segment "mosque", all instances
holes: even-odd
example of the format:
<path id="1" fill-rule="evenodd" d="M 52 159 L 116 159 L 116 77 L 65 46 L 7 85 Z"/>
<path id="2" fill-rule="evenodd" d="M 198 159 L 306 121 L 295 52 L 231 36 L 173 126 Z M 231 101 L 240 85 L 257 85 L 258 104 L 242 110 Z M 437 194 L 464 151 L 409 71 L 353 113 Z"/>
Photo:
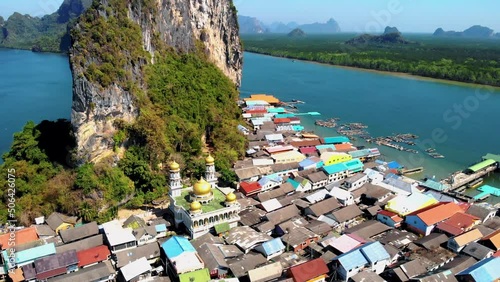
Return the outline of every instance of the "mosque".
<path id="1" fill-rule="evenodd" d="M 237 226 L 240 219 L 239 214 L 241 207 L 237 200 L 232 188 L 221 188 L 217 186 L 217 179 L 215 167 L 215 159 L 210 155 L 205 159 L 206 165 L 205 178 L 201 178 L 191 187 L 183 188 L 181 181 L 180 166 L 175 161 L 170 164 L 170 190 L 169 192 L 170 204 L 169 208 L 174 215 L 176 228 L 184 224 L 193 239 L 197 238 L 209 232 L 213 229 L 223 230 L 232 228 Z"/>

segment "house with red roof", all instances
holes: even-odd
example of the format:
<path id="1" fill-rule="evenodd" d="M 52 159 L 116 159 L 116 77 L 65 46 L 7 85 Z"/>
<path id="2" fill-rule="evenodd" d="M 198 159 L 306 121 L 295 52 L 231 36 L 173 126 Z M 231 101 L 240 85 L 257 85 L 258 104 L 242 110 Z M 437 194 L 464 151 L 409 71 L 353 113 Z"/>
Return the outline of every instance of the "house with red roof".
<path id="1" fill-rule="evenodd" d="M 481 219 L 472 215 L 467 214 L 462 212 L 459 212 L 444 221 L 439 223 L 436 228 L 445 233 L 455 236 L 459 235 L 472 229 L 477 225 L 481 223 Z"/>
<path id="2" fill-rule="evenodd" d="M 261 185 L 257 182 L 240 182 L 240 186 L 239 190 L 247 197 L 252 196 L 259 193 L 262 189 Z"/>
<path id="3" fill-rule="evenodd" d="M 385 210 L 381 210 L 377 212 L 377 220 L 391 227 L 397 228 L 401 226 L 401 225 L 404 220 L 397 214 L 393 212 Z"/>
<path id="4" fill-rule="evenodd" d="M 288 276 L 293 279 L 294 282 L 313 282 L 326 281 L 327 274 L 329 270 L 326 264 L 323 259 L 319 258 L 291 267 L 288 272 Z"/>
<path id="5" fill-rule="evenodd" d="M 451 202 L 441 202 L 436 204 L 412 213 L 406 216 L 405 221 L 408 229 L 425 236 L 429 235 L 434 228 L 435 228 L 437 224 L 450 218 L 456 213 L 464 211 L 461 206 L 455 203 Z"/>
<path id="6" fill-rule="evenodd" d="M 76 254 L 78 258 L 78 267 L 83 267 L 83 268 L 91 266 L 103 261 L 105 261 L 109 259 L 111 254 L 107 246 L 105 245 L 101 245 L 96 247 L 80 251 L 76 253 Z"/>
<path id="7" fill-rule="evenodd" d="M 27 227 L 29 228 L 25 228 L 15 231 L 15 236 L 12 237 L 15 238 L 15 245 L 18 246 L 27 243 L 35 241 L 39 239 L 37 232 L 35 227 Z M 11 232 L 0 235 L 0 246 L 1 250 L 4 250 L 9 248 L 12 246 L 12 242 L 10 246 L 9 243 L 9 239 L 11 235 L 10 233 Z"/>

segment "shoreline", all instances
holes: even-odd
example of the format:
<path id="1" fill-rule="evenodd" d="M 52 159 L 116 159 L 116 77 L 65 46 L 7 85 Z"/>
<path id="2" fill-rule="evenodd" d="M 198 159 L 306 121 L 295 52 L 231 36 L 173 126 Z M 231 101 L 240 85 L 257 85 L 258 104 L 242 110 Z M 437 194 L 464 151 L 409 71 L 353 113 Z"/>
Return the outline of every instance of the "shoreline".
<path id="1" fill-rule="evenodd" d="M 408 73 L 401 72 L 381 71 L 383 70 L 370 69 L 348 66 L 338 65 L 307 60 L 301 59 L 292 58 L 275 56 L 267 54 L 251 51 L 244 50 L 244 52 L 265 56 L 289 60 L 294 60 L 302 62 L 322 65 L 354 71 L 359 71 L 380 74 L 415 80 L 433 82 L 444 84 L 462 86 L 472 88 L 491 88 L 500 91 L 500 86 L 495 86 L 457 81 L 430 77 L 416 75 Z"/>

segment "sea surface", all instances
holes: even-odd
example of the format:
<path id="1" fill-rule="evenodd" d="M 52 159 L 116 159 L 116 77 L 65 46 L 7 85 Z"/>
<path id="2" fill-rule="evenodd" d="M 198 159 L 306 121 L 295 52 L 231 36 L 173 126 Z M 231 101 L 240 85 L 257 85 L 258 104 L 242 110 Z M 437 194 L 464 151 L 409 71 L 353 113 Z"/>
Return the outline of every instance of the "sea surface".
<path id="1" fill-rule="evenodd" d="M 418 154 L 403 152 L 379 145 L 385 161 L 395 160 L 409 168 L 424 166 L 424 173 L 412 176 L 416 178 L 431 177 L 444 178 L 477 162 L 488 152 L 500 154 L 500 89 L 480 86 L 468 86 L 421 79 L 409 76 L 401 76 L 332 66 L 249 53 L 245 53 L 241 97 L 247 97 L 253 93 L 262 93 L 273 94 L 282 101 L 301 100 L 306 103 L 298 106 L 300 112 L 318 111 L 323 115 L 316 117 L 307 116 L 301 119 L 307 130 L 313 131 L 322 136 L 334 136 L 338 135 L 335 129 L 325 128 L 313 125 L 315 120 L 337 117 L 341 119 L 338 123 L 360 122 L 369 126 L 368 131 L 372 137 L 385 136 L 395 133 L 413 133 L 420 137 L 416 146 L 409 147 L 423 151 Z M 423 150 L 432 147 L 447 158 L 444 159 L 432 159 Z M 487 182 L 500 188 L 500 176 L 496 174 Z M 376 146 L 359 139 L 355 142 L 357 145 Z"/>
<path id="2" fill-rule="evenodd" d="M 69 119 L 71 114 L 72 84 L 68 56 L 57 54 L 35 53 L 28 51 L 0 49 L 0 155 L 8 151 L 12 142 L 14 133 L 20 131 L 27 122 L 31 120 L 38 123 L 44 120 L 56 120 L 60 118 Z"/>

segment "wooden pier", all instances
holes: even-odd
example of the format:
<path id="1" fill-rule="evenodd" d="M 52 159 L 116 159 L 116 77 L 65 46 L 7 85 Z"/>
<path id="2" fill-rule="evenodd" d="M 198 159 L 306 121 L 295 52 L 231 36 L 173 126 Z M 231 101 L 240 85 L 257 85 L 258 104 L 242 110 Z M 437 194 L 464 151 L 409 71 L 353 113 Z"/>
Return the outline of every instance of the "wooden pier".
<path id="1" fill-rule="evenodd" d="M 446 179 L 441 182 L 441 183 L 445 184 L 450 185 L 450 189 L 448 190 L 454 190 L 460 187 L 468 184 L 478 179 L 495 171 L 498 168 L 495 166 L 491 166 L 483 170 L 470 175 L 462 172 L 460 172 L 450 177 L 452 179 Z"/>

